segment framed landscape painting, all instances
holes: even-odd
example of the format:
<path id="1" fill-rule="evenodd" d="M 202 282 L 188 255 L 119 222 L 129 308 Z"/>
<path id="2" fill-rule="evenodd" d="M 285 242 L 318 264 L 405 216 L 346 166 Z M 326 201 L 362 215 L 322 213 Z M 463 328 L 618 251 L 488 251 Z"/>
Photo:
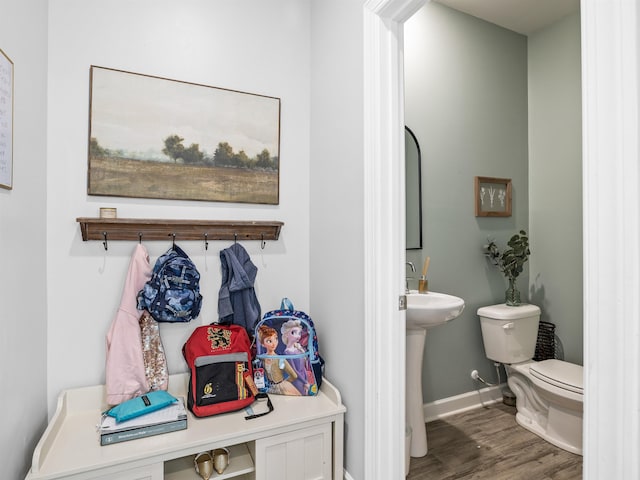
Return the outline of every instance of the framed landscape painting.
<path id="1" fill-rule="evenodd" d="M 88 165 L 88 195 L 267 204 L 279 204 L 279 164 L 280 98 L 272 97 L 100 67 L 91 66 Z"/>

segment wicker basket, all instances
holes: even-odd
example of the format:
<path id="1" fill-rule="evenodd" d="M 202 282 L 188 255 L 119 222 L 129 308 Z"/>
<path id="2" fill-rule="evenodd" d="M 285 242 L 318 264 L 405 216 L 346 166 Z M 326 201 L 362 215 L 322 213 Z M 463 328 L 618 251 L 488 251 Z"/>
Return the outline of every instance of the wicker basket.
<path id="1" fill-rule="evenodd" d="M 540 320 L 539 325 L 535 354 L 533 360 L 538 361 L 555 358 L 556 351 L 555 338 L 555 324 Z"/>

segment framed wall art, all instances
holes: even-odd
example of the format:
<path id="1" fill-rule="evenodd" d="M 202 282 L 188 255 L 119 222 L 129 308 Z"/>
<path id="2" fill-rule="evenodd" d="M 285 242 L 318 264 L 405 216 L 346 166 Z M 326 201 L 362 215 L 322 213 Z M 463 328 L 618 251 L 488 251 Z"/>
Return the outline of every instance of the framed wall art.
<path id="1" fill-rule="evenodd" d="M 272 97 L 101 67 L 92 66 L 90 74 L 90 119 L 88 157 L 88 195 L 267 204 L 279 204 L 279 176 L 280 98 Z"/>
<path id="2" fill-rule="evenodd" d="M 13 68 L 13 63 L 7 55 L 0 48 L 0 188 L 13 189 L 13 82 L 14 77 Z"/>
<path id="3" fill-rule="evenodd" d="M 480 217 L 507 217 L 512 215 L 512 184 L 511 179 L 475 176 L 475 216 Z"/>

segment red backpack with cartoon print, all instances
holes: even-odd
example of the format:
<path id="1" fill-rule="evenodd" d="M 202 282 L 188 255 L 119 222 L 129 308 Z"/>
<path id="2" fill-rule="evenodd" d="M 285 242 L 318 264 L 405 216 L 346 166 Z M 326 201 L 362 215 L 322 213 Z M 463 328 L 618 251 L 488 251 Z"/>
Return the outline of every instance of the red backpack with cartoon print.
<path id="1" fill-rule="evenodd" d="M 237 325 L 213 324 L 197 327 L 183 346 L 183 355 L 190 371 L 187 405 L 190 411 L 197 417 L 205 417 L 217 414 L 239 410 L 249 406 L 258 398 L 267 398 L 268 413 L 274 409 L 266 394 L 258 392 L 253 381 L 253 373 L 251 361 L 251 344 L 245 328 Z M 247 420 L 263 414 L 246 416 Z"/>

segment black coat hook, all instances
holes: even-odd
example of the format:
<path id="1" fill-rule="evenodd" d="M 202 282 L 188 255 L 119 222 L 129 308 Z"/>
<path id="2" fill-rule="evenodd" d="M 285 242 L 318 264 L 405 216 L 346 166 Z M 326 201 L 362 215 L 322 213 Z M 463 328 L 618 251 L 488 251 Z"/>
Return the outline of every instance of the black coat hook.
<path id="1" fill-rule="evenodd" d="M 175 244 L 176 234 L 174 233 L 170 234 L 172 235 L 172 248 L 175 248 Z"/>
<path id="2" fill-rule="evenodd" d="M 204 238 L 205 250 L 208 250 L 208 233 L 204 233 Z"/>
<path id="3" fill-rule="evenodd" d="M 266 245 L 266 243 L 264 239 L 264 234 L 261 234 L 261 249 L 263 249 L 263 251 Z"/>
<path id="4" fill-rule="evenodd" d="M 140 231 L 138 234 L 139 238 L 139 242 L 140 244 L 142 243 L 142 239 L 143 235 Z"/>
<path id="5" fill-rule="evenodd" d="M 103 245 L 106 252 L 108 250 L 107 233 L 107 232 L 105 231 L 102 232 L 103 236 Z"/>
<path id="6" fill-rule="evenodd" d="M 234 243 L 237 243 L 237 238 L 238 234 L 236 233 L 234 233 Z"/>

